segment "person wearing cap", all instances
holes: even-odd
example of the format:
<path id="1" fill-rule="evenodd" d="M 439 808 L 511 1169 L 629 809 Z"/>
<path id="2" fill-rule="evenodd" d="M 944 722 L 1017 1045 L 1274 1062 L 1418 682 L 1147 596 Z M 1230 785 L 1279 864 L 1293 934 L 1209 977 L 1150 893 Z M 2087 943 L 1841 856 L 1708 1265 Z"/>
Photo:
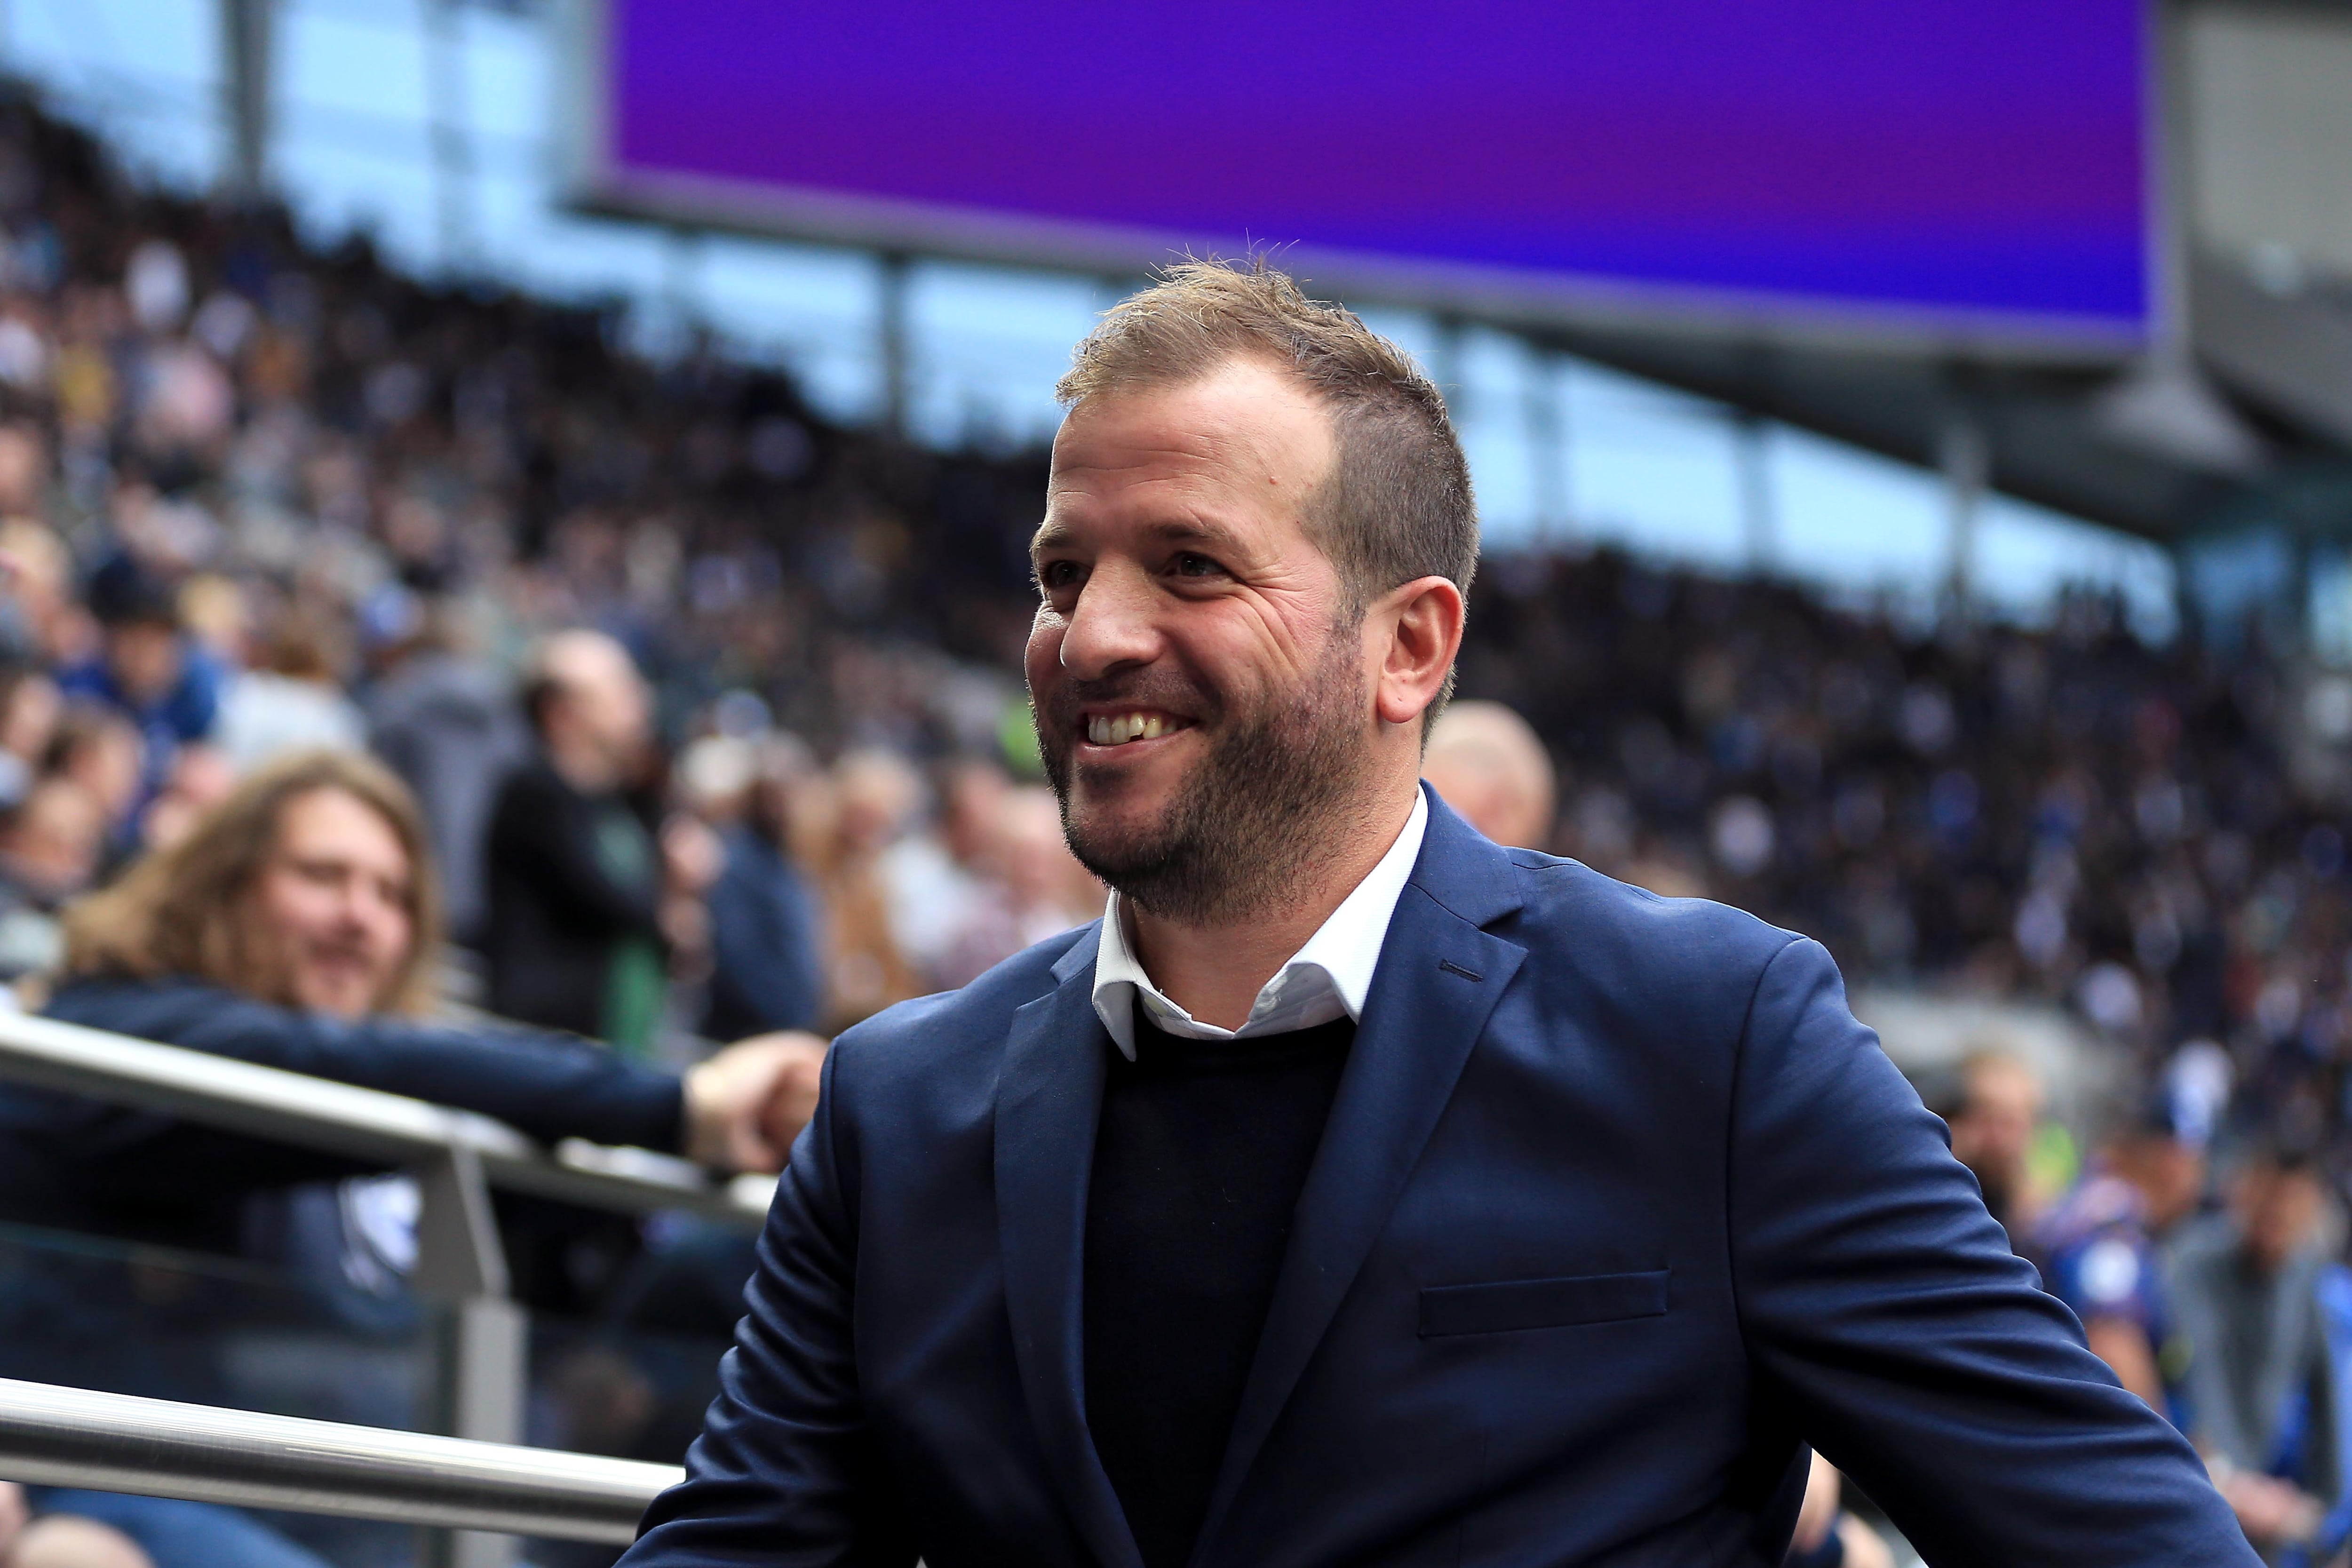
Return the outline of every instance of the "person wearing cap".
<path id="1" fill-rule="evenodd" d="M 2188 1349 L 2176 1331 L 2158 1248 L 2162 1238 L 2193 1211 L 2204 1190 L 2206 1165 L 2202 1142 L 2181 1126 L 2169 1096 L 2157 1096 L 2103 1147 L 2082 1179 L 2045 1216 L 2039 1237 L 2047 1288 L 2074 1311 L 2083 1324 L 2090 1349 L 2107 1363 L 2123 1385 L 2178 1425 L 2185 1425 L 2176 1395 Z"/>
<path id="2" fill-rule="evenodd" d="M 140 804 L 162 787 L 180 747 L 208 738 L 217 721 L 225 673 L 216 660 L 184 635 L 173 585 L 129 555 L 116 555 L 93 572 L 87 589 L 88 608 L 101 628 L 101 644 L 95 657 L 60 671 L 58 685 L 67 700 L 90 702 L 123 713 L 140 729 L 143 744 Z"/>

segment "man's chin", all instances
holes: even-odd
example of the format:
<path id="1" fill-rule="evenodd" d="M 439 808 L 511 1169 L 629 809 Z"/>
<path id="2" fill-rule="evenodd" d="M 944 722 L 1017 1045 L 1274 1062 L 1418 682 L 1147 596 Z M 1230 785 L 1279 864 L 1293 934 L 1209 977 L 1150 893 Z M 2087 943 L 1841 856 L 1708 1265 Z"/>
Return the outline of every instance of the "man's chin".
<path id="1" fill-rule="evenodd" d="M 1160 865 L 1171 850 L 1164 807 L 1157 809 L 1123 799 L 1115 803 L 1086 802 L 1082 796 L 1075 801 L 1067 820 L 1067 838 L 1072 851 L 1089 870 L 1115 887 L 1129 874 Z"/>

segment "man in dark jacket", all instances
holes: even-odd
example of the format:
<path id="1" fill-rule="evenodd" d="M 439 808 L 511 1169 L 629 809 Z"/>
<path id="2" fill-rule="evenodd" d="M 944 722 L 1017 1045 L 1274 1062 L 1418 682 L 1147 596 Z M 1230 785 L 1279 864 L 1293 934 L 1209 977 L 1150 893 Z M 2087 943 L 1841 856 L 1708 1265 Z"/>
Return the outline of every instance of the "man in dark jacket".
<path id="1" fill-rule="evenodd" d="M 348 753 L 298 754 L 253 775 L 183 839 L 68 911 L 65 974 L 47 1010 L 53 1017 L 489 1113 L 544 1140 L 572 1137 L 683 1152 L 711 1166 L 775 1169 L 811 1105 L 823 1044 L 805 1035 L 746 1041 L 677 1076 L 629 1063 L 582 1038 L 529 1029 L 448 1025 L 426 1016 L 438 928 L 423 826 L 406 792 L 380 764 Z M 61 1094 L 0 1089 L 0 1216 L 191 1246 L 231 1249 L 241 1200 L 256 1190 L 353 1173 L 356 1164 Z"/>
<path id="2" fill-rule="evenodd" d="M 761 751 L 743 817 L 723 835 L 724 868 L 708 898 L 713 964 L 702 1031 L 712 1038 L 727 1038 L 774 1030 L 812 1028 L 824 1011 L 824 916 L 815 889 L 792 857 L 790 847 L 792 797 L 811 767 L 804 746 L 787 736 L 769 742 Z"/>
<path id="3" fill-rule="evenodd" d="M 601 633 L 575 629 L 551 637 L 537 651 L 525 683 L 525 706 L 539 742 L 539 755 L 508 776 L 493 810 L 486 852 L 488 921 L 484 938 L 493 1010 L 510 1019 L 601 1037 L 625 1056 L 648 1052 L 663 1006 L 667 977 L 660 920 L 664 894 L 683 886 L 696 892 L 697 868 L 665 854 L 653 821 L 634 792 L 644 777 L 650 740 L 650 694 L 625 649 Z"/>

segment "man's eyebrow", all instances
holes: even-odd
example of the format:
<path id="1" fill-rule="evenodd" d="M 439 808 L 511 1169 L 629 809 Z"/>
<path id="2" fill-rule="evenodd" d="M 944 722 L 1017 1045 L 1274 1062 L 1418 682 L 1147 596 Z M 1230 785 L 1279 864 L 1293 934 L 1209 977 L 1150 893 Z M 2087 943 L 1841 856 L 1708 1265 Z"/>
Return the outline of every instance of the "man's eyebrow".
<path id="1" fill-rule="evenodd" d="M 1242 535 L 1219 523 L 1203 519 L 1152 522 L 1144 526 L 1143 532 L 1157 542 L 1167 545 L 1199 544 L 1220 552 L 1236 552 L 1244 549 Z"/>
<path id="2" fill-rule="evenodd" d="M 1066 546 L 1071 537 L 1071 531 L 1065 524 L 1049 521 L 1040 524 L 1030 542 L 1029 552 L 1034 560 L 1053 550 Z"/>
<path id="3" fill-rule="evenodd" d="M 1221 553 L 1236 553 L 1244 550 L 1244 542 L 1241 534 L 1221 524 L 1203 519 L 1160 521 L 1143 524 L 1139 531 L 1150 542 L 1162 545 L 1198 545 Z M 1069 545 L 1076 534 L 1064 523 L 1050 521 L 1041 524 L 1029 543 L 1033 560 Z"/>

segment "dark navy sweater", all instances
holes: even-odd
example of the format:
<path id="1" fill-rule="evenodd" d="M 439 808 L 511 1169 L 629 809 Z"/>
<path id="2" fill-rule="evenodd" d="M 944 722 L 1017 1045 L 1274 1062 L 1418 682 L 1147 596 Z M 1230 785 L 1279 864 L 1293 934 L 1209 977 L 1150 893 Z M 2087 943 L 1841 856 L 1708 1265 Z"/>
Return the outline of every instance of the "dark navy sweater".
<path id="1" fill-rule="evenodd" d="M 1148 1568 L 1182 1568 L 1199 1533 L 1276 1283 L 1297 1202 L 1317 1150 L 1355 1030 L 1346 1018 L 1308 1030 L 1227 1041 L 1178 1039 L 1150 1026 L 1138 1014 L 1136 1062 L 1113 1053 L 1092 1163 L 1084 1255 L 1084 1359 L 1087 1424 Z"/>

